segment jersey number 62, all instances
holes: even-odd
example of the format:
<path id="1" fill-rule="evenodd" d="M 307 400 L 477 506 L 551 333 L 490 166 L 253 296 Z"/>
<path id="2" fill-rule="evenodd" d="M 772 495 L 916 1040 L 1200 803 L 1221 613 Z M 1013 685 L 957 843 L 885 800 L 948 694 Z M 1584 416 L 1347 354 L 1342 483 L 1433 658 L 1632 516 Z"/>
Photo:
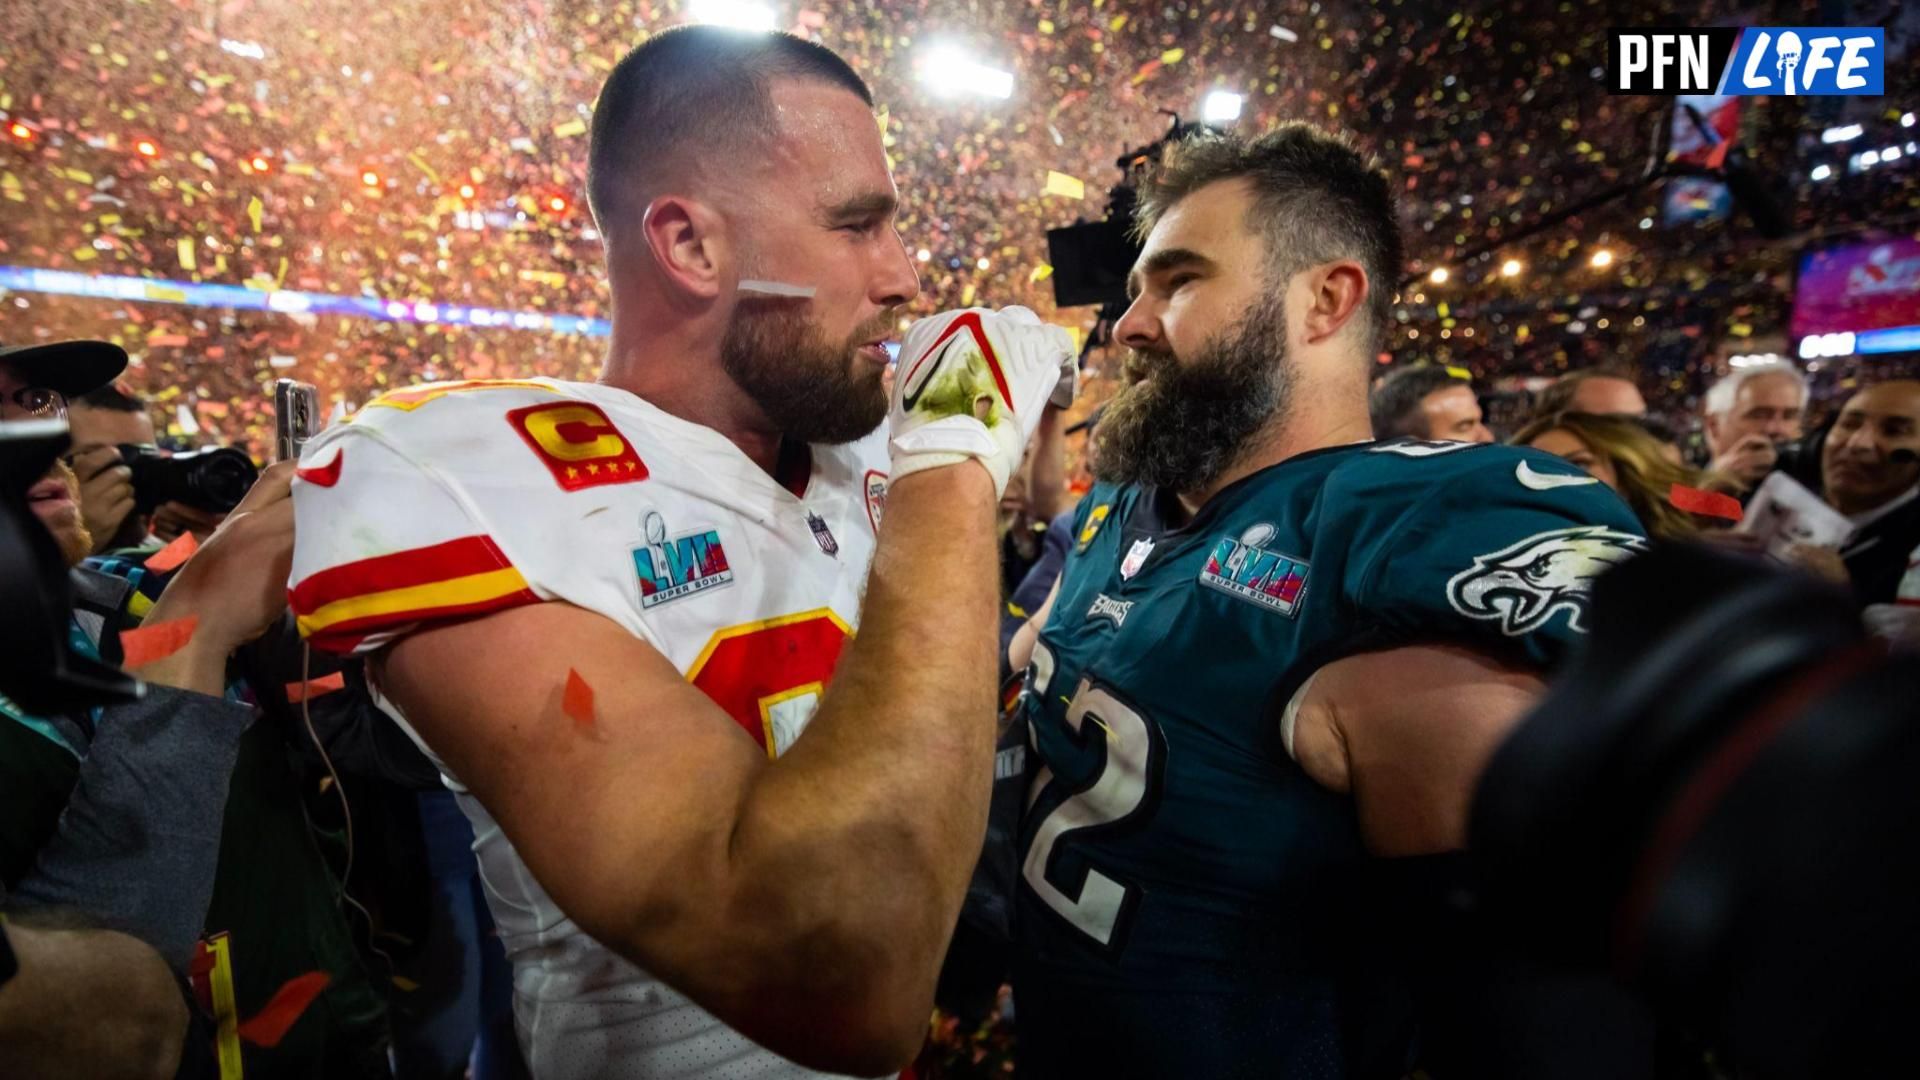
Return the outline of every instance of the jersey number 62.
<path id="1" fill-rule="evenodd" d="M 1125 703 L 1108 688 L 1088 677 L 1082 679 L 1063 716 L 1069 738 L 1083 750 L 1101 746 L 1102 760 L 1097 772 L 1075 789 L 1043 770 L 1035 779 L 1034 805 L 1066 795 L 1037 826 L 1027 848 L 1021 874 L 1039 898 L 1069 923 L 1111 951 L 1123 945 L 1128 919 L 1140 896 L 1139 887 L 1095 868 L 1087 851 L 1102 836 L 1134 827 L 1158 802 L 1166 756 L 1164 736 L 1153 720 Z M 1032 692 L 1044 696 L 1053 673 L 1054 658 L 1042 643 L 1035 646 Z"/>

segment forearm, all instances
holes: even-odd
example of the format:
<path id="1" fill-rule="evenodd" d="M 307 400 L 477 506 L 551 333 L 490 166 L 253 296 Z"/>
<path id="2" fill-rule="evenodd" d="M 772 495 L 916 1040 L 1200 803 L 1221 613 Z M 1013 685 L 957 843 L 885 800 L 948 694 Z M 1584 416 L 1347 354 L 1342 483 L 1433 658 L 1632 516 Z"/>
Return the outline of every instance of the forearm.
<path id="1" fill-rule="evenodd" d="M 6 1061 L 6 1075 L 22 1079 L 83 1076 L 135 1080 L 172 1077 L 179 1062 L 188 1020 L 184 999 L 160 957 L 147 945 L 123 934 L 105 930 L 38 930 L 14 922 L 4 928 L 21 965 L 18 975 L 0 988 L 0 1060 Z"/>
<path id="2" fill-rule="evenodd" d="M 898 1009 L 900 999 L 930 998 L 933 981 L 980 849 L 991 788 L 995 709 L 997 603 L 991 485 L 984 470 L 965 465 L 908 476 L 889 492 L 889 514 L 870 573 L 859 636 L 849 645 L 820 711 L 791 750 L 754 785 L 742 808 L 731 846 L 733 895 L 740 913 L 761 911 L 765 950 L 759 961 L 787 971 L 800 988 L 830 969 L 864 973 L 846 986 L 849 1010 Z"/>

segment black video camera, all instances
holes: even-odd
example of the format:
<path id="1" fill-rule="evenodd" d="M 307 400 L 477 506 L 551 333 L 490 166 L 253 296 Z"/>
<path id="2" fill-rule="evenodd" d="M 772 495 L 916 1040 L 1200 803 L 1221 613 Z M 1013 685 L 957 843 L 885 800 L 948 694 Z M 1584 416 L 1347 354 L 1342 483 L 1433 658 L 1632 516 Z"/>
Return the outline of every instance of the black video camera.
<path id="1" fill-rule="evenodd" d="M 231 447 L 213 447 L 170 455 L 152 446 L 124 444 L 117 447 L 124 463 L 131 469 L 137 513 L 150 514 L 162 503 L 177 502 L 212 513 L 226 513 L 238 505 L 258 478 L 259 471 L 247 454 Z"/>

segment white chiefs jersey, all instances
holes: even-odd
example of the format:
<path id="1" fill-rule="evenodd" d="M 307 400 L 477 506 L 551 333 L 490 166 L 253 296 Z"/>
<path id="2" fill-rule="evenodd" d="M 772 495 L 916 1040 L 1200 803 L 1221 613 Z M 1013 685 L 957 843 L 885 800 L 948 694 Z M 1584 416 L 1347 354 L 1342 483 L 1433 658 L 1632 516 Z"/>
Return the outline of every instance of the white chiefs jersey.
<path id="1" fill-rule="evenodd" d="M 813 447 L 811 479 L 800 496 L 782 487 L 721 434 L 664 412 L 630 393 L 600 385 L 538 380 L 432 384 L 388 394 L 307 445 L 294 488 L 297 527 L 291 599 L 302 633 L 317 646 L 341 652 L 369 652 L 417 628 L 528 603 L 559 600 L 602 614 L 651 644 L 773 756 L 790 746 L 807 724 L 853 628 L 887 488 L 884 431 L 850 445 Z M 515 972 L 517 1026 L 532 1072 L 542 1080 L 600 1077 L 784 1077 L 814 1075 L 743 1038 L 671 988 L 585 935 L 549 898 L 482 805 L 446 774 L 475 830 L 475 849 L 496 923 Z"/>

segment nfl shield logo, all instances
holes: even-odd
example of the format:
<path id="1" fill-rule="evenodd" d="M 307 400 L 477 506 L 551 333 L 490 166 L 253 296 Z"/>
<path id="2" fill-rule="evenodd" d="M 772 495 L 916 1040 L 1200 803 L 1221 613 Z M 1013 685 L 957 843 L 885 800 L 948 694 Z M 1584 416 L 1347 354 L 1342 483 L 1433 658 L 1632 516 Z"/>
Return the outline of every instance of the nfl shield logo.
<path id="1" fill-rule="evenodd" d="M 810 511 L 807 516 L 809 525 L 815 539 L 823 552 L 828 555 L 836 558 L 839 550 L 837 542 L 831 533 L 825 520 Z"/>
<path id="2" fill-rule="evenodd" d="M 1155 546 L 1155 541 L 1151 538 L 1142 538 L 1134 543 L 1119 568 L 1123 580 L 1130 580 L 1140 569 Z"/>

